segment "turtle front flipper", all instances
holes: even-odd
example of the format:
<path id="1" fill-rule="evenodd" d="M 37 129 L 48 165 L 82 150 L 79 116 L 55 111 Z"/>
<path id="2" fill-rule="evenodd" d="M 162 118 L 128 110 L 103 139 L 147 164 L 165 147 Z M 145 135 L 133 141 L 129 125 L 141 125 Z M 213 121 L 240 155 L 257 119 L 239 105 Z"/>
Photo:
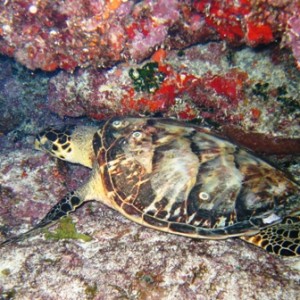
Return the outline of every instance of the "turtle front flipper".
<path id="1" fill-rule="evenodd" d="M 271 253 L 283 256 L 300 256 L 300 216 L 287 217 L 280 223 L 267 228 L 262 229 L 259 233 L 253 236 L 244 236 L 240 238 L 250 243 L 262 248 Z"/>
<path id="2" fill-rule="evenodd" d="M 1 243 L 0 247 L 7 244 L 24 240 L 26 238 L 38 233 L 42 229 L 49 226 L 53 225 L 57 221 L 62 218 L 66 216 L 70 213 L 76 210 L 77 207 L 81 205 L 84 201 L 84 199 L 78 190 L 74 192 L 69 192 L 63 199 L 53 206 L 43 219 L 35 226 L 30 230 L 26 232 L 16 236 L 10 238 Z"/>

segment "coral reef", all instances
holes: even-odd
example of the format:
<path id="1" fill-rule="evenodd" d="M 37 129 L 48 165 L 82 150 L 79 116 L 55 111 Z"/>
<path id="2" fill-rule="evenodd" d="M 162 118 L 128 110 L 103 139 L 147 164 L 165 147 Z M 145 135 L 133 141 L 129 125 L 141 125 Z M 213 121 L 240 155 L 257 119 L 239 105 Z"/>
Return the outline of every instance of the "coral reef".
<path id="1" fill-rule="evenodd" d="M 291 35 L 298 32 L 295 23 L 295 16 L 299 15 L 300 7 L 298 1 L 289 0 L 275 1 L 251 0 L 227 1 L 216 0 L 194 1 L 182 1 L 174 0 L 166 2 L 162 0 L 152 1 L 84 1 L 76 0 L 72 1 L 52 0 L 39 1 L 27 0 L 16 0 L 12 1 L 0 1 L 0 53 L 11 56 L 31 69 L 39 68 L 50 72 L 58 68 L 73 72 L 77 66 L 86 67 L 91 65 L 95 67 L 111 66 L 118 62 L 130 59 L 141 61 L 151 55 L 157 47 L 163 45 L 173 48 L 183 48 L 199 42 L 222 40 L 233 46 L 246 44 L 252 47 L 277 41 L 288 34 L 287 27 L 288 21 L 292 28 Z M 293 49 L 296 57 L 295 40 L 285 44 Z"/>
<path id="2" fill-rule="evenodd" d="M 50 79 L 48 100 L 50 110 L 62 117 L 66 116 L 73 117 L 86 116 L 97 120 L 116 115 L 141 115 L 159 113 L 166 117 L 173 117 L 188 120 L 196 119 L 219 125 L 238 125 L 245 131 L 254 131 L 272 136 L 288 136 L 296 138 L 300 137 L 299 126 L 300 100 L 300 75 L 298 71 L 289 65 L 289 60 L 273 63 L 272 49 L 253 51 L 246 48 L 234 53 L 222 43 L 211 42 L 200 46 L 193 46 L 181 53 L 177 51 L 168 51 L 159 49 L 150 60 L 135 65 L 119 64 L 111 69 L 98 71 L 93 69 L 78 70 L 73 74 L 61 71 Z M 258 61 L 261 66 L 256 68 Z"/>

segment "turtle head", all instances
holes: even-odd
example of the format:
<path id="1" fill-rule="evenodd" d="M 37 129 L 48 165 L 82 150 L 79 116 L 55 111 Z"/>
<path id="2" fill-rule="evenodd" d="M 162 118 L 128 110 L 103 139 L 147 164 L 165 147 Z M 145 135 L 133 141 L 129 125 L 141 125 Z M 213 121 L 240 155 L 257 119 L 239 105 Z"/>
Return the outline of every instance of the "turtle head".
<path id="1" fill-rule="evenodd" d="M 94 153 L 92 147 L 92 142 L 93 136 L 97 129 L 96 127 L 88 126 L 66 126 L 65 128 L 59 129 L 52 127 L 47 128 L 36 136 L 35 143 L 35 149 L 47 152 L 53 156 L 66 161 L 83 165 L 87 167 L 92 168 L 94 157 Z"/>
<path id="2" fill-rule="evenodd" d="M 53 156 L 57 157 L 64 160 L 68 160 L 71 152 L 72 152 L 71 141 L 72 132 L 75 130 L 71 127 L 66 127 L 62 129 L 57 129 L 53 127 L 49 127 L 37 135 L 35 141 L 35 149 L 45 151 L 49 153 Z"/>

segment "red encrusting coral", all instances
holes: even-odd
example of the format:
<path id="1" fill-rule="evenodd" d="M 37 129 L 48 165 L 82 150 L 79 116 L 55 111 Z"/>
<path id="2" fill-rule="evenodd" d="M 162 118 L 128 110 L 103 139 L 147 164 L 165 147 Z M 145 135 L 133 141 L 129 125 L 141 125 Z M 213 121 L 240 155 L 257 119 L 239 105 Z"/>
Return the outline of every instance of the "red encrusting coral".
<path id="1" fill-rule="evenodd" d="M 50 109 L 62 116 L 69 116 L 76 117 L 82 115 L 86 115 L 94 119 L 102 119 L 111 115 L 134 115 L 160 112 L 168 116 L 175 116 L 185 119 L 193 119 L 200 116 L 220 122 L 231 121 L 239 121 L 241 117 L 234 115 L 233 111 L 244 97 L 243 87 L 247 82 L 247 74 L 237 69 L 232 69 L 228 73 L 220 75 L 213 75 L 209 73 L 201 77 L 184 72 L 179 73 L 169 64 L 161 62 L 158 66 L 158 70 L 166 76 L 163 81 L 153 93 L 135 91 L 131 82 L 124 78 L 128 70 L 122 65 L 108 76 L 101 72 L 87 70 L 71 75 L 64 73 L 60 73 L 50 81 L 49 95 Z M 153 59 L 162 61 L 166 56 L 165 50 L 155 55 Z M 179 106 L 176 99 L 184 98 L 191 99 Z M 226 115 L 229 110 L 231 114 Z"/>
<path id="2" fill-rule="evenodd" d="M 218 76 L 216 75 L 211 78 L 206 78 L 205 81 L 205 85 L 214 89 L 216 93 L 225 96 L 228 100 L 230 102 L 233 104 L 237 105 L 239 100 L 243 99 L 243 85 L 246 81 L 248 76 L 247 75 L 247 74 L 238 70 L 233 69 L 224 76 Z"/>
<path id="3" fill-rule="evenodd" d="M 246 0 L 239 1 L 239 5 L 238 5 L 232 1 L 216 1 L 206 0 L 204 1 L 195 1 L 194 6 L 198 12 L 202 13 L 205 17 L 206 21 L 208 25 L 213 27 L 219 34 L 221 38 L 234 43 L 240 43 L 244 36 L 243 26 L 242 22 L 245 15 L 249 14 L 251 10 L 251 6 L 250 1 Z"/>
<path id="4" fill-rule="evenodd" d="M 274 38 L 272 30 L 269 24 L 261 24 L 253 22 L 251 22 L 251 21 L 247 23 L 247 28 L 246 39 L 249 45 L 268 44 L 274 41 Z"/>

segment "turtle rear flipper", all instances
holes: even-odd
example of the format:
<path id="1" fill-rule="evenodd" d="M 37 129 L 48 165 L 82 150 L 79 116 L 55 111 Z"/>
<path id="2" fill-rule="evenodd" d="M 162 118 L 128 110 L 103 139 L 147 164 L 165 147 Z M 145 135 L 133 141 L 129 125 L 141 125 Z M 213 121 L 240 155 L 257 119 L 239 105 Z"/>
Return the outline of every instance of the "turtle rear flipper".
<path id="1" fill-rule="evenodd" d="M 34 235 L 41 231 L 44 228 L 53 225 L 57 221 L 62 218 L 66 216 L 70 213 L 76 210 L 76 208 L 84 202 L 84 198 L 80 194 L 80 193 L 75 191 L 69 193 L 55 205 L 54 205 L 42 220 L 38 224 L 28 231 L 16 236 L 10 238 L 1 243 L 0 247 L 8 244 L 24 240 L 24 239 Z"/>
<path id="2" fill-rule="evenodd" d="M 262 248 L 271 253 L 283 256 L 300 256 L 300 216 L 287 217 L 280 223 L 267 228 L 262 229 L 259 233 L 253 236 L 246 236 L 240 238 L 250 243 Z"/>

